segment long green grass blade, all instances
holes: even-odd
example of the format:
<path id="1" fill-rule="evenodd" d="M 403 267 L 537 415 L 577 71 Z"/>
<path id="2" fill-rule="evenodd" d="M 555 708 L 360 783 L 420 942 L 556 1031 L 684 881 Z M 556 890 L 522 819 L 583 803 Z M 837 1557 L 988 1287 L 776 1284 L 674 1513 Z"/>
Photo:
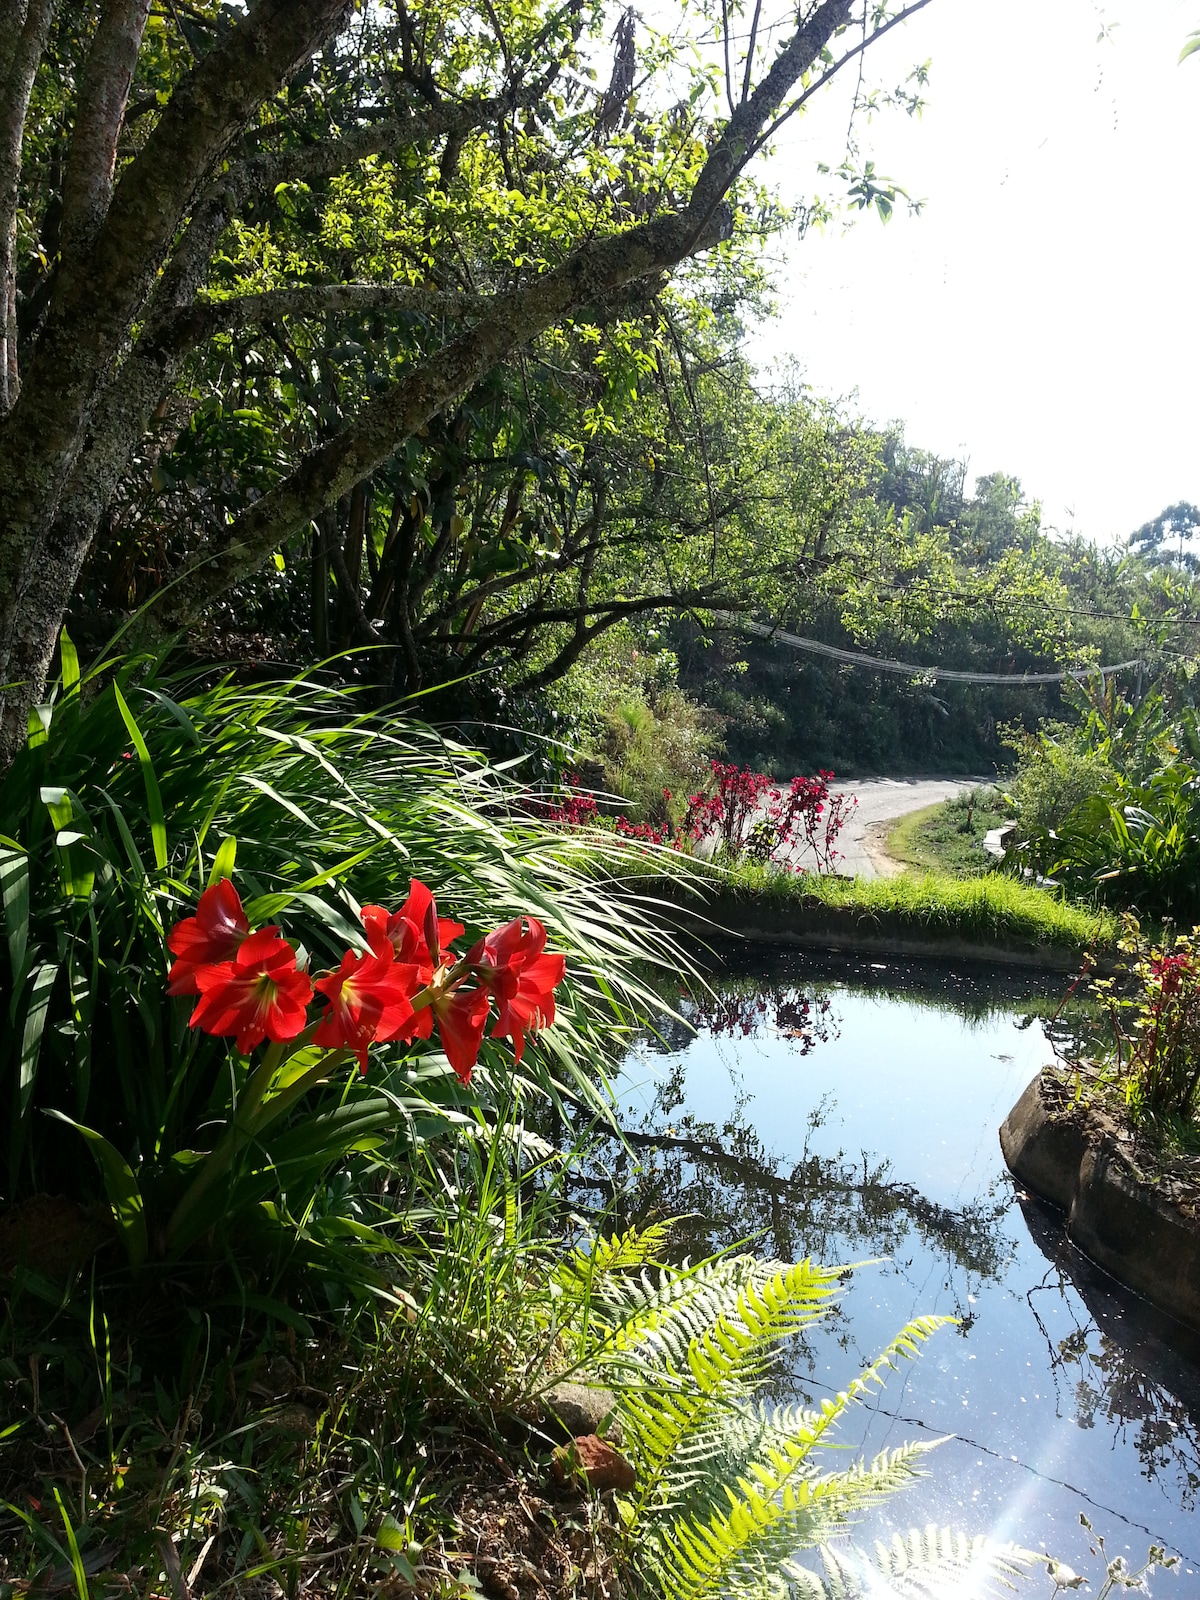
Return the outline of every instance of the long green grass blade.
<path id="1" fill-rule="evenodd" d="M 64 694 L 68 694 L 77 689 L 80 682 L 80 670 L 78 654 L 65 626 L 61 629 L 59 642 L 60 654 L 61 683 Z"/>
<path id="2" fill-rule="evenodd" d="M 225 878 L 232 878 L 236 861 L 237 841 L 236 836 L 226 836 L 222 841 L 215 855 L 206 885 L 211 888 Z"/>
<path id="3" fill-rule="evenodd" d="M 53 987 L 59 971 L 58 962 L 43 962 L 32 973 L 28 995 L 18 1068 L 18 1113 L 23 1117 L 30 1103 L 36 1079 L 41 1046 Z"/>
<path id="4" fill-rule="evenodd" d="M 158 780 L 146 741 L 122 694 L 119 686 L 114 682 L 113 691 L 121 716 L 138 756 L 146 791 L 155 864 L 160 870 L 166 868 L 168 857 L 166 823 Z"/>
<path id="5" fill-rule="evenodd" d="M 75 1531 L 59 1490 L 55 1486 L 54 1495 L 65 1530 L 69 1548 L 70 1562 L 76 1590 L 77 1600 L 91 1600 L 88 1579 Z"/>
<path id="6" fill-rule="evenodd" d="M 145 1262 L 148 1252 L 148 1235 L 142 1196 L 132 1169 L 112 1144 L 104 1136 L 53 1108 L 47 1108 L 46 1115 L 62 1122 L 75 1129 L 87 1142 L 100 1170 L 106 1191 L 130 1265 L 136 1269 Z"/>
<path id="7" fill-rule="evenodd" d="M 0 849 L 0 894 L 13 986 L 21 981 L 28 942 L 30 923 L 30 884 L 29 857 L 23 849 Z"/>

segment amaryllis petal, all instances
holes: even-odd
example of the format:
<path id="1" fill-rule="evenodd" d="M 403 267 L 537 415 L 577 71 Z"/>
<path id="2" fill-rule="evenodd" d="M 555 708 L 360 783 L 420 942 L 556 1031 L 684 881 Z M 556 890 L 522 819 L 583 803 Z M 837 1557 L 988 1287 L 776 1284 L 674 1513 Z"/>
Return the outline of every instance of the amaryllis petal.
<path id="1" fill-rule="evenodd" d="M 313 1037 L 315 1043 L 328 1047 L 352 1049 L 358 1057 L 360 1069 L 365 1075 L 370 1044 L 397 1036 L 398 1029 L 413 1016 L 410 999 L 423 985 L 418 966 L 396 962 L 389 943 L 386 956 L 347 951 L 336 971 L 316 981 L 314 988 L 330 1000 Z"/>
<path id="2" fill-rule="evenodd" d="M 376 905 L 363 906 L 361 916 L 369 943 L 375 954 L 382 955 L 384 942 L 390 943 L 399 961 L 426 964 L 431 977 L 439 955 L 465 931 L 463 925 L 451 919 L 437 916 L 434 898 L 428 887 L 414 878 L 410 883 L 409 896 L 399 911 L 391 913 Z M 430 938 L 435 926 L 438 950 L 431 949 Z"/>
<path id="3" fill-rule="evenodd" d="M 553 1024 L 556 1013 L 553 991 L 565 974 L 565 956 L 553 954 L 542 954 L 515 971 L 506 974 L 505 993 L 497 992 L 498 1018 L 491 1037 L 512 1037 L 515 1061 L 519 1064 L 523 1054 L 525 1033 L 537 1031 Z"/>
<path id="4" fill-rule="evenodd" d="M 239 1051 L 246 1055 L 266 1038 L 280 1042 L 296 1037 L 304 1030 L 313 988 L 307 974 L 297 969 L 295 949 L 273 929 L 264 929 L 244 940 L 232 961 L 196 967 L 195 977 L 200 998 L 189 1023 L 214 1036 L 235 1037 Z"/>
<path id="5" fill-rule="evenodd" d="M 489 995 L 485 989 L 461 989 L 434 1003 L 441 1044 L 451 1067 L 464 1085 L 469 1084 L 481 1046 L 490 1006 Z"/>
<path id="6" fill-rule="evenodd" d="M 497 1002 L 498 1017 L 491 1036 L 512 1038 L 516 1063 L 523 1057 L 525 1034 L 553 1024 L 555 1013 L 553 991 L 565 974 L 565 957 L 545 952 L 546 930 L 537 918 L 516 918 L 479 941 L 467 958 L 474 966 L 481 984 L 492 992 Z"/>
<path id="7" fill-rule="evenodd" d="M 168 993 L 172 995 L 198 994 L 194 973 L 199 966 L 217 964 L 232 960 L 249 934 L 249 924 L 239 896 L 231 880 L 225 878 L 204 891 L 198 903 L 196 914 L 177 923 L 168 934 L 167 946 L 176 957 L 168 976 Z"/>

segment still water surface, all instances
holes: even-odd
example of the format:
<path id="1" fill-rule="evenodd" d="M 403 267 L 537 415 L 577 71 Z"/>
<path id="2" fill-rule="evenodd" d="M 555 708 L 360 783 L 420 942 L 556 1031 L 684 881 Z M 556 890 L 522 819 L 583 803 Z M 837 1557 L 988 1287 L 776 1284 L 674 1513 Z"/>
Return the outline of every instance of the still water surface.
<path id="1" fill-rule="evenodd" d="M 843 1262 L 886 1257 L 858 1271 L 835 1314 L 809 1338 L 795 1360 L 796 1388 L 809 1401 L 838 1390 L 916 1313 L 952 1313 L 962 1324 L 942 1331 L 841 1428 L 843 1445 L 871 1454 L 909 1438 L 954 1436 L 926 1459 L 929 1475 L 862 1525 L 861 1535 L 936 1522 L 1050 1551 L 1091 1576 L 1099 1570 L 1078 1520 L 1085 1511 L 1109 1548 L 1140 1563 L 1151 1538 L 1183 1556 L 1184 1571 L 1155 1579 L 1155 1593 L 1195 1594 L 1200 1566 L 1200 1340 L 1126 1292 L 1064 1242 L 1061 1216 L 1021 1195 L 1003 1165 L 996 1130 L 1018 1095 L 1052 1053 L 1044 1022 L 1062 993 L 1051 979 L 1041 992 L 998 993 L 968 978 L 876 965 L 820 975 L 799 962 L 722 984 L 716 998 L 681 995 L 678 1005 L 699 1030 L 694 1035 L 669 1022 L 627 1060 L 619 1087 L 624 1122 L 641 1137 L 639 1168 L 616 1172 L 628 1187 L 632 1214 L 695 1212 L 693 1249 L 717 1248 L 754 1233 L 765 1254 Z"/>

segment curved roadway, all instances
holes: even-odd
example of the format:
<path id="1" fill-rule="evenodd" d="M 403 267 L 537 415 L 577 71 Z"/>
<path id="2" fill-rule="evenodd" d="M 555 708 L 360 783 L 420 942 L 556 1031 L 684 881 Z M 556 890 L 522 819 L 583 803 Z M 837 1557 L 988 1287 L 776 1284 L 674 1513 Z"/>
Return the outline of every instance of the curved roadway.
<path id="1" fill-rule="evenodd" d="M 898 818 L 950 798 L 959 793 L 995 780 L 982 776 L 955 779 L 905 778 L 874 778 L 834 785 L 836 791 L 855 797 L 859 802 L 838 839 L 835 870 L 844 874 L 872 878 L 898 873 L 904 866 L 886 854 L 886 837 L 892 823 Z M 801 865 L 811 865 L 804 858 L 806 852 L 798 856 Z"/>

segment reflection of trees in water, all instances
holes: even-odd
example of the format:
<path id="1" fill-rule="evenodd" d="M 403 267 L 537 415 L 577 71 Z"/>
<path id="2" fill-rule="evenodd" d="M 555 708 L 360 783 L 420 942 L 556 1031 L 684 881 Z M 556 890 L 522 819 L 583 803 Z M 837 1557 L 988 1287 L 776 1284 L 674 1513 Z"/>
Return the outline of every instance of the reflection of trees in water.
<path id="1" fill-rule="evenodd" d="M 738 1095 L 731 1116 L 721 1125 L 699 1121 L 686 1108 L 686 1050 L 695 1032 L 743 1039 L 773 1031 L 790 1038 L 799 1057 L 840 1035 L 836 987 L 747 978 L 723 980 L 718 990 L 682 985 L 667 998 L 683 1022 L 664 1014 L 647 1043 L 671 1054 L 640 1123 L 625 1129 L 626 1149 L 615 1139 L 602 1140 L 584 1176 L 588 1187 L 608 1190 L 623 1223 L 687 1214 L 680 1228 L 688 1254 L 708 1253 L 751 1239 L 770 1255 L 791 1260 L 802 1254 L 826 1261 L 851 1256 L 895 1255 L 913 1234 L 934 1252 L 977 1278 L 998 1277 L 1011 1250 L 999 1226 L 1010 1201 L 1007 1196 L 958 1209 L 941 1206 L 892 1176 L 888 1161 L 873 1157 L 817 1156 L 806 1145 L 799 1160 L 789 1163 L 772 1155 L 748 1115 L 746 1095 Z M 828 1109 L 823 1101 L 807 1113 L 809 1135 L 822 1125 Z M 946 1010 L 945 997 L 927 1001 Z"/>
<path id="2" fill-rule="evenodd" d="M 1200 1488 L 1200 1373 L 1196 1371 L 1197 1340 L 1186 1331 L 1119 1287 L 1066 1243 L 1060 1219 L 1025 1201 L 1021 1207 L 1033 1238 L 1052 1263 L 1042 1282 L 1028 1293 L 1027 1300 L 1046 1343 L 1055 1384 L 1057 1415 L 1073 1416 L 1081 1428 L 1096 1429 L 1108 1425 L 1123 1444 L 1132 1442 L 1147 1479 L 1161 1481 L 1165 1493 L 1178 1498 L 1184 1510 L 1194 1510 Z M 1054 1338 L 1042 1313 L 1044 1298 L 1049 1297 L 1074 1326 L 1065 1337 Z M 1189 1346 L 1184 1352 L 1166 1341 L 1173 1334 Z M 1088 1316 L 1081 1319 L 1076 1310 L 1080 1300 Z"/>
<path id="3" fill-rule="evenodd" d="M 838 1036 L 839 1020 L 833 1010 L 832 996 L 827 992 L 795 988 L 764 989 L 758 986 L 746 989 L 724 988 L 715 992 L 691 992 L 680 995 L 679 1009 L 687 1022 L 715 1036 L 748 1038 L 770 1030 L 794 1040 L 798 1055 L 808 1055 L 816 1046 Z"/>
<path id="4" fill-rule="evenodd" d="M 799 1055 L 807 1055 L 816 1045 L 838 1036 L 838 1023 L 830 993 L 813 989 L 790 987 L 764 988 L 761 983 L 725 983 L 719 990 L 680 986 L 665 996 L 676 1014 L 662 1013 L 653 1019 L 652 1028 L 642 1042 L 653 1051 L 674 1054 L 686 1049 L 696 1033 L 704 1032 L 715 1037 L 748 1038 L 772 1031 L 795 1040 Z"/>
<path id="5" fill-rule="evenodd" d="M 966 1274 L 956 1309 L 967 1327 L 972 1319 L 968 1295 L 979 1279 L 1000 1277 L 1013 1249 L 1001 1226 L 1012 1196 L 956 1210 L 943 1207 L 891 1177 L 888 1163 L 806 1154 L 790 1166 L 771 1157 L 740 1111 L 718 1128 L 683 1114 L 660 1130 L 626 1129 L 627 1150 L 614 1139 L 606 1140 L 572 1181 L 611 1204 L 612 1225 L 622 1228 L 664 1217 L 678 1217 L 678 1254 L 695 1258 L 740 1245 L 786 1261 L 809 1257 L 824 1263 L 902 1255 L 915 1236 L 939 1258 Z M 850 1319 L 837 1304 L 821 1325 L 823 1338 L 832 1335 L 844 1350 L 854 1348 Z M 811 1365 L 816 1348 L 801 1334 L 791 1343 L 785 1367 L 794 1374 Z M 809 1116 L 810 1129 L 820 1125 L 821 1107 Z"/>
<path id="6" fill-rule="evenodd" d="M 805 1255 L 824 1261 L 902 1255 L 917 1241 L 972 1280 L 1000 1277 L 1013 1249 L 1000 1224 L 1012 1200 L 1008 1192 L 958 1209 L 941 1206 L 894 1176 L 885 1158 L 813 1154 L 807 1137 L 799 1160 L 774 1157 L 753 1124 L 744 1093 L 724 1123 L 702 1122 L 686 1109 L 686 1049 L 695 1031 L 742 1039 L 772 1031 L 789 1036 L 799 1057 L 840 1034 L 836 991 L 818 985 L 767 985 L 761 980 L 725 981 L 716 993 L 682 988 L 668 999 L 684 1022 L 664 1015 L 657 1023 L 651 1049 L 670 1050 L 651 1105 L 625 1133 L 625 1142 L 603 1138 L 574 1181 L 612 1205 L 618 1227 L 668 1216 L 679 1217 L 679 1250 L 696 1258 L 745 1242 L 775 1257 L 792 1260 Z M 820 1128 L 829 1109 L 823 1101 L 807 1113 L 808 1135 Z M 970 1316 L 964 1287 L 962 1313 Z"/>

